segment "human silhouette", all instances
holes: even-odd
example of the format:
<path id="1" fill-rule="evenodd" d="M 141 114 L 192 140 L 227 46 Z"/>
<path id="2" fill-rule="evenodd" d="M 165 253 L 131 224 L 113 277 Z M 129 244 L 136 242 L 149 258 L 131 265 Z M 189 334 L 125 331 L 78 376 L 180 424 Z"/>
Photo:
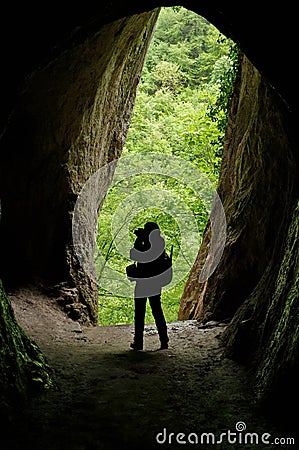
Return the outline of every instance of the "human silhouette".
<path id="1" fill-rule="evenodd" d="M 136 282 L 134 294 L 135 312 L 135 329 L 134 340 L 130 347 L 134 350 L 143 350 L 143 345 L 144 323 L 147 298 L 148 298 L 159 336 L 161 345 L 160 350 L 167 349 L 169 340 L 167 332 L 167 327 L 161 304 L 161 295 L 162 287 L 170 282 L 172 274 L 171 267 L 166 267 L 165 263 L 166 259 L 165 246 L 165 241 L 161 235 L 159 227 L 155 222 L 147 222 L 144 227 L 134 231 L 137 237 L 135 241 L 134 246 L 130 251 L 130 259 L 137 262 L 137 276 L 130 279 Z"/>

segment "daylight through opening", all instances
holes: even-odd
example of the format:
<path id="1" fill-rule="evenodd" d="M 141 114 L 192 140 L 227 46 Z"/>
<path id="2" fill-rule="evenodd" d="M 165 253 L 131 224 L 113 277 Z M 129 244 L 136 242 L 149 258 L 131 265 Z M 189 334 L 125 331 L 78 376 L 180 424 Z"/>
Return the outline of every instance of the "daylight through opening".
<path id="1" fill-rule="evenodd" d="M 235 43 L 228 39 L 204 18 L 182 7 L 161 8 L 154 35 L 146 57 L 129 131 L 122 155 L 126 162 L 127 176 L 117 178 L 118 170 L 117 166 L 114 180 L 107 194 L 99 216 L 95 264 L 99 283 L 99 325 L 106 325 L 134 323 L 134 304 L 132 296 L 123 294 L 127 280 L 125 267 L 130 264 L 129 251 L 136 238 L 134 231 L 150 221 L 158 223 L 166 243 L 166 253 L 173 253 L 174 272 L 172 282 L 162 290 L 162 304 L 167 322 L 176 321 L 184 287 L 198 252 L 209 215 L 205 202 L 188 183 L 188 168 L 183 168 L 185 164 L 200 172 L 212 190 L 216 190 L 223 149 L 228 110 L 238 64 L 238 49 Z M 183 159 L 181 169 L 185 177 L 176 177 L 171 167 Z M 155 154 L 164 155 L 159 166 L 155 171 Z M 154 322 L 151 310 L 147 308 L 146 323 Z"/>

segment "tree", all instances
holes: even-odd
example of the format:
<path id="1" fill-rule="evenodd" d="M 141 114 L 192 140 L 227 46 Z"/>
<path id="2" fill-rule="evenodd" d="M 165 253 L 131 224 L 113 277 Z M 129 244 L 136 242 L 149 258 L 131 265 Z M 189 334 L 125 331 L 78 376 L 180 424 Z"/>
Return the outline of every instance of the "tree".
<path id="1" fill-rule="evenodd" d="M 153 71 L 153 76 L 158 91 L 159 90 L 165 91 L 169 90 L 173 92 L 178 92 L 180 89 L 183 77 L 179 65 L 171 62 L 165 61 L 160 61 L 155 67 Z"/>

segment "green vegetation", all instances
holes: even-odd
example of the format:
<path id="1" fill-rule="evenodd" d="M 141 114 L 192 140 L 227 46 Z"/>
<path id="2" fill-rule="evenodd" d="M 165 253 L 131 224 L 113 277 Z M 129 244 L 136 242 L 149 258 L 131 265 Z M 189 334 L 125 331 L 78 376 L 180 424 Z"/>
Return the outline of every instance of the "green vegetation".
<path id="1" fill-rule="evenodd" d="M 238 62 L 238 52 L 235 44 L 221 35 L 217 29 L 203 18 L 183 8 L 162 8 L 152 42 L 147 55 L 132 120 L 123 155 L 133 155 L 148 152 L 158 152 L 183 158 L 196 166 L 216 188 L 223 147 L 223 136 L 226 125 L 229 100 L 231 95 Z M 142 189 L 158 189 L 155 200 L 157 206 L 149 205 L 143 210 L 139 210 L 132 218 L 128 212 L 124 220 L 128 220 L 130 239 L 129 247 L 133 245 L 134 237 L 133 230 L 150 220 L 157 221 L 166 240 L 168 250 L 174 245 L 174 261 L 182 249 L 182 238 L 178 218 L 159 205 L 163 204 L 163 192 L 168 191 L 179 202 L 183 202 L 191 212 L 196 221 L 198 229 L 198 239 L 196 243 L 190 237 L 189 247 L 198 251 L 200 241 L 208 219 L 208 214 L 202 202 L 190 187 L 185 186 L 177 179 L 163 175 L 142 174 L 113 186 L 109 191 L 100 215 L 97 240 L 98 248 L 109 265 L 119 272 L 125 275 L 125 268 L 130 262 L 127 258 L 121 255 L 115 243 L 116 237 L 110 226 L 119 204 L 130 196 L 136 195 Z M 132 323 L 134 319 L 134 303 L 132 299 L 112 294 L 100 286 L 99 295 L 99 322 L 103 325 L 122 323 Z M 167 321 L 176 320 L 182 292 L 188 273 L 172 289 L 163 291 L 162 298 Z M 103 265 L 97 269 L 102 275 L 101 283 L 105 276 Z M 145 321 L 154 322 L 149 310 Z M 188 272 L 192 265 L 189 258 Z"/>

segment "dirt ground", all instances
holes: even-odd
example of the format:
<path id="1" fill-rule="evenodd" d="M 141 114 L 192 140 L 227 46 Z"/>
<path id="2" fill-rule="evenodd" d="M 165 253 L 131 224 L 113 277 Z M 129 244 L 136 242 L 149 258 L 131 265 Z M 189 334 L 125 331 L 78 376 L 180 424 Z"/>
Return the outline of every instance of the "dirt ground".
<path id="1" fill-rule="evenodd" d="M 113 450 L 165 448 L 169 449 L 196 448 L 240 449 L 245 448 L 296 448 L 295 445 L 269 445 L 260 441 L 263 433 L 270 433 L 269 442 L 273 442 L 274 438 L 291 437 L 290 430 L 282 429 L 261 411 L 255 403 L 251 377 L 243 367 L 224 357 L 220 337 L 226 325 L 215 323 L 202 327 L 195 321 L 174 322 L 168 324 L 170 343 L 168 350 L 158 351 L 159 341 L 155 326 L 151 323 L 145 327 L 145 351 L 135 352 L 130 350 L 129 345 L 133 337 L 133 325 L 86 327 L 80 326 L 68 318 L 57 305 L 55 299 L 48 297 L 35 288 L 26 288 L 10 294 L 17 319 L 25 330 L 41 348 L 53 370 L 54 384 L 52 389 L 34 398 L 19 411 L 19 418 L 2 436 L 7 438 L 4 450 Z M 258 445 L 248 443 L 244 442 L 246 432 L 258 434 Z"/>

